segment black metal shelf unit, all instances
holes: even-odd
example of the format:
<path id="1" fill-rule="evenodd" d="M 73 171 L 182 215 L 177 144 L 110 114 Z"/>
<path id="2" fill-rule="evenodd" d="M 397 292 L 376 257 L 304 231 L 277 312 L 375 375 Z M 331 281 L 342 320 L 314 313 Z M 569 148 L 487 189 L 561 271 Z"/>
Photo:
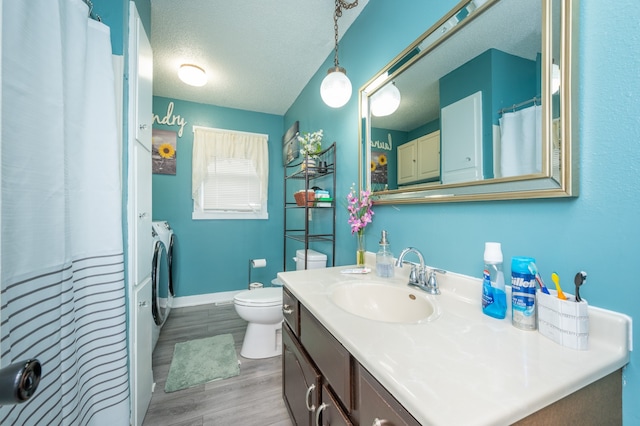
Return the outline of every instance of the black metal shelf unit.
<path id="1" fill-rule="evenodd" d="M 330 258 L 328 262 L 331 266 L 335 265 L 336 202 L 336 142 L 321 152 L 314 159 L 315 166 L 307 166 L 308 157 L 299 157 L 299 161 L 295 161 L 285 166 L 284 181 L 284 263 L 283 270 L 287 271 L 287 254 L 292 242 L 305 250 L 305 269 L 307 269 L 308 258 L 307 251 L 313 246 L 321 246 L 325 250 L 330 246 Z M 307 191 L 315 188 L 321 188 L 329 191 L 332 201 L 323 201 L 319 199 L 299 205 L 293 195 L 298 191 Z"/>

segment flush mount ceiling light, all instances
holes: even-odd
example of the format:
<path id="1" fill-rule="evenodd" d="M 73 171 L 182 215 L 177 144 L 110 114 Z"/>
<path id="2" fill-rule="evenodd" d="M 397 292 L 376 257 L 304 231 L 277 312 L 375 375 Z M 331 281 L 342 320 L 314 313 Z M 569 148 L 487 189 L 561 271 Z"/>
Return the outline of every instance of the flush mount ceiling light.
<path id="1" fill-rule="evenodd" d="M 371 98 L 371 111 L 372 115 L 379 117 L 387 116 L 393 114 L 399 106 L 401 99 L 401 95 L 399 89 L 396 87 L 394 82 L 391 82 L 374 94 Z"/>
<path id="2" fill-rule="evenodd" d="M 185 83 L 192 86 L 199 87 L 205 85 L 207 82 L 207 77 L 204 69 L 192 64 L 184 64 L 180 66 L 178 73 L 179 78 Z"/>
<path id="3" fill-rule="evenodd" d="M 338 18 L 342 16 L 342 9 L 350 9 L 358 6 L 358 0 L 348 3 L 343 0 L 335 0 L 334 21 L 334 34 L 335 38 L 334 61 L 334 66 L 328 70 L 328 74 L 322 82 L 320 90 L 322 99 L 329 107 L 336 108 L 342 107 L 349 101 L 352 91 L 352 86 L 350 81 L 346 75 L 346 70 L 339 66 L 338 57 Z"/>

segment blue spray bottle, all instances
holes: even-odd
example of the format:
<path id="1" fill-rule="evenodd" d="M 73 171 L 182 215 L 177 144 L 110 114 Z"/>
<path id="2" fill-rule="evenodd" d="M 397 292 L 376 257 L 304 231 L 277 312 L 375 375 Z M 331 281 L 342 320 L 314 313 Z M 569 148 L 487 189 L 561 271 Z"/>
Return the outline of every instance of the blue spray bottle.
<path id="1" fill-rule="evenodd" d="M 507 308 L 503 267 L 503 256 L 501 250 L 501 244 L 492 242 L 485 243 L 483 279 L 482 290 L 482 309 L 485 314 L 498 319 L 505 319 Z"/>

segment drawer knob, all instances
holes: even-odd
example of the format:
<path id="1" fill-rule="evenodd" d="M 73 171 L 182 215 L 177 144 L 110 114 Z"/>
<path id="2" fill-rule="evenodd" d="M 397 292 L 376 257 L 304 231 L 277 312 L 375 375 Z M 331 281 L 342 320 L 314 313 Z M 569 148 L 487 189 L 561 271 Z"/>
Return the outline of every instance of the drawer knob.
<path id="1" fill-rule="evenodd" d="M 291 305 L 285 304 L 283 307 L 283 313 L 288 315 L 293 313 L 293 311 L 290 306 Z"/>
<path id="2" fill-rule="evenodd" d="M 314 406 L 312 402 L 310 405 L 310 397 L 312 393 L 312 392 L 315 388 L 315 384 L 311 384 L 308 388 L 306 394 L 305 400 L 306 406 L 308 411 L 312 412 L 315 411 L 315 404 Z"/>

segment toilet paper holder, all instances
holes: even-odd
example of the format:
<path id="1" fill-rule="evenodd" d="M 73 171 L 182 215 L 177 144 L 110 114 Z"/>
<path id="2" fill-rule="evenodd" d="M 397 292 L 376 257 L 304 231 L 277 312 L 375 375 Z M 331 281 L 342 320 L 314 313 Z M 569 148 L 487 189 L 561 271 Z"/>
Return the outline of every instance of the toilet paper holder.
<path id="1" fill-rule="evenodd" d="M 266 267 L 267 264 L 266 259 L 249 259 L 248 270 L 248 289 L 251 289 L 252 280 L 251 279 L 251 272 L 253 268 L 261 268 Z"/>

